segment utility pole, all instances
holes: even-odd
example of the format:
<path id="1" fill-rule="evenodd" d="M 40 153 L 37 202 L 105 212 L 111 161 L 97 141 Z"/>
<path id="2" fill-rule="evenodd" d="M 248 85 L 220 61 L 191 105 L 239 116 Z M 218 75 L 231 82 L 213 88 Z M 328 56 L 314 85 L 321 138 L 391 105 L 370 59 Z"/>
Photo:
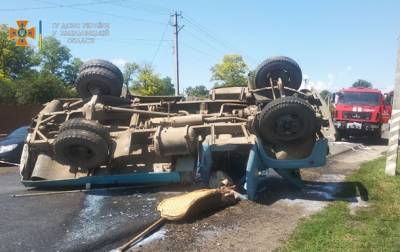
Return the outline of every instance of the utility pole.
<path id="1" fill-rule="evenodd" d="M 179 43 L 178 36 L 180 31 L 183 27 L 184 26 L 179 26 L 178 21 L 178 17 L 182 16 L 182 15 L 181 11 L 179 14 L 176 10 L 171 16 L 173 18 L 173 22 L 172 25 L 174 28 L 174 49 L 176 68 L 176 90 L 175 92 L 177 96 L 180 94 L 180 90 L 179 73 Z"/>
<path id="2" fill-rule="evenodd" d="M 393 176 L 396 174 L 396 169 L 398 153 L 398 147 L 400 124 L 400 42 L 398 45 L 397 60 L 397 64 L 395 78 L 395 82 L 392 113 L 390 121 L 390 128 L 388 145 L 386 165 L 385 170 L 385 174 Z"/>

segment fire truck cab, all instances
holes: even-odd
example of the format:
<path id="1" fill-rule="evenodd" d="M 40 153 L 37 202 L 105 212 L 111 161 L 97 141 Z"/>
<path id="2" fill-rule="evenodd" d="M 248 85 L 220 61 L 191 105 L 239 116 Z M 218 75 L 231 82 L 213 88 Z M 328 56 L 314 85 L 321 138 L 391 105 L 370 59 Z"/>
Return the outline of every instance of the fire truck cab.
<path id="1" fill-rule="evenodd" d="M 337 131 L 336 134 L 336 140 L 340 140 L 343 138 L 347 138 L 350 136 L 358 136 L 362 135 L 370 138 L 379 139 L 381 138 L 381 132 L 382 124 L 388 122 L 390 118 L 392 109 L 391 100 L 392 95 L 383 95 L 380 90 L 371 88 L 356 88 L 352 87 L 340 90 L 340 92 L 335 93 L 334 98 L 335 103 L 334 124 Z"/>

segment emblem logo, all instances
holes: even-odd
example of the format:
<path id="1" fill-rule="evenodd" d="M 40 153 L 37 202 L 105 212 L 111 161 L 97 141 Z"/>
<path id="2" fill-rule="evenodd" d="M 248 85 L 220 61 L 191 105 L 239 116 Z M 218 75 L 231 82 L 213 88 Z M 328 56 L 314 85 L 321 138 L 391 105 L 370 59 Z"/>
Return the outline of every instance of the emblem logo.
<path id="1" fill-rule="evenodd" d="M 16 46 L 28 46 L 28 43 L 27 38 L 35 39 L 36 34 L 36 30 L 35 27 L 27 28 L 28 21 L 26 20 L 18 20 L 20 21 L 16 21 L 18 26 L 18 28 L 17 29 L 13 28 L 9 28 L 8 33 L 8 38 L 11 40 L 15 40 L 16 42 Z"/>

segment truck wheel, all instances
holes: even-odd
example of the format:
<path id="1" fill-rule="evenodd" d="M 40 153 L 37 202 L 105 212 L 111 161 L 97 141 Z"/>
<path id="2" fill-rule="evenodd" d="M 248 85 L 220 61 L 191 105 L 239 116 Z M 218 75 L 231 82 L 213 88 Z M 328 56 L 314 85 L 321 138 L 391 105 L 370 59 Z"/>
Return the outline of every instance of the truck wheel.
<path id="1" fill-rule="evenodd" d="M 76 118 L 65 121 L 62 125 L 59 130 L 59 132 L 66 131 L 64 130 L 77 129 L 85 130 L 91 132 L 92 132 L 100 136 L 109 144 L 111 141 L 110 135 L 107 129 L 102 125 L 96 122 L 97 121 L 88 120 L 81 118 Z"/>
<path id="2" fill-rule="evenodd" d="M 123 84 L 120 78 L 114 73 L 107 69 L 99 67 L 92 67 L 86 69 L 79 73 L 76 82 L 76 87 L 78 92 L 82 98 L 88 98 L 94 95 L 103 95 L 120 96 L 122 91 L 122 86 Z"/>
<path id="3" fill-rule="evenodd" d="M 87 61 L 83 64 L 79 70 L 79 72 L 81 72 L 89 68 L 103 68 L 108 70 L 112 72 L 119 78 L 122 83 L 123 81 L 123 75 L 119 68 L 112 63 L 108 61 L 100 59 L 94 59 Z"/>
<path id="4" fill-rule="evenodd" d="M 298 97 L 290 96 L 274 100 L 267 104 L 262 110 L 259 118 L 259 129 L 258 129 L 261 139 L 267 143 L 277 144 L 282 143 L 297 143 L 302 142 L 309 138 L 313 137 L 317 129 L 317 121 L 314 109 L 312 107 L 309 103 Z"/>
<path id="5" fill-rule="evenodd" d="M 300 88 L 302 80 L 302 72 L 298 64 L 292 59 L 284 56 L 270 58 L 266 60 L 259 65 L 255 71 L 255 76 L 253 80 L 252 89 L 257 89 L 266 87 L 270 86 L 269 81 L 270 77 L 271 79 L 276 80 L 280 77 L 282 80 L 284 85 L 287 87 L 298 90 Z"/>
<path id="6" fill-rule="evenodd" d="M 95 133 L 84 130 L 78 129 L 71 129 L 60 132 L 56 138 L 54 142 L 54 147 L 55 157 L 57 161 L 63 164 L 68 165 L 75 167 L 79 167 L 85 169 L 89 169 L 97 167 L 103 164 L 107 161 L 109 151 L 108 146 L 105 140 L 99 135 Z"/>
<path id="7" fill-rule="evenodd" d="M 377 141 L 381 140 L 382 137 L 381 130 L 380 128 L 374 132 L 373 133 L 373 138 L 376 142 Z"/>

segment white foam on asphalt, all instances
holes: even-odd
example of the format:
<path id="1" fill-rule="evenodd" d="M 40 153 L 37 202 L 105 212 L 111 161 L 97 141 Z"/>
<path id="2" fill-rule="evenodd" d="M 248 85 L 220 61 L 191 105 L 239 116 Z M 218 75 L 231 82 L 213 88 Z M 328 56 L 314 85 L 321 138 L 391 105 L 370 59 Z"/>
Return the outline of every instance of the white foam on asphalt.
<path id="1" fill-rule="evenodd" d="M 88 194 L 85 197 L 84 205 L 72 227 L 71 230 L 67 230 L 65 241 L 68 242 L 77 242 L 84 243 L 92 239 L 100 237 L 107 231 L 103 224 L 104 224 L 99 215 L 102 207 L 104 203 L 104 196 L 92 195 Z"/>
<path id="2" fill-rule="evenodd" d="M 164 228 L 162 228 L 160 229 L 149 236 L 138 243 L 134 246 L 131 248 L 136 248 L 142 246 L 143 246 L 157 240 L 161 240 L 165 237 L 166 233 L 166 229 Z"/>

